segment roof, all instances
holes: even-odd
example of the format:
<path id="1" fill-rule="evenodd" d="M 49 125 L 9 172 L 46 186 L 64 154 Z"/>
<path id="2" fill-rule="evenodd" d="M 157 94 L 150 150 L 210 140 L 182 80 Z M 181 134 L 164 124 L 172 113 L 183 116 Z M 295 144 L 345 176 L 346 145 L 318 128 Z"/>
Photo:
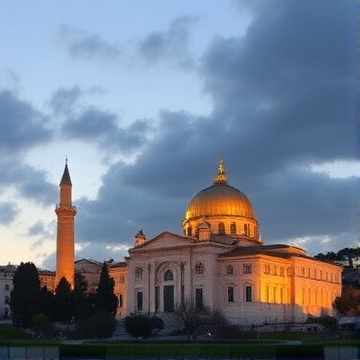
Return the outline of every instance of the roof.
<path id="1" fill-rule="evenodd" d="M 67 162 L 66 162 L 64 170 L 61 181 L 60 180 L 60 185 L 66 184 L 71 185 L 72 185 L 70 176 L 67 164 Z"/>
<path id="2" fill-rule="evenodd" d="M 277 244 L 275 245 L 266 245 L 244 246 L 239 246 L 232 250 L 228 252 L 219 255 L 219 258 L 239 257 L 244 256 L 265 255 L 274 257 L 285 258 L 289 258 L 294 256 L 301 257 L 307 257 L 305 251 L 300 249 L 296 247 L 294 249 L 292 246 L 286 245 Z"/>

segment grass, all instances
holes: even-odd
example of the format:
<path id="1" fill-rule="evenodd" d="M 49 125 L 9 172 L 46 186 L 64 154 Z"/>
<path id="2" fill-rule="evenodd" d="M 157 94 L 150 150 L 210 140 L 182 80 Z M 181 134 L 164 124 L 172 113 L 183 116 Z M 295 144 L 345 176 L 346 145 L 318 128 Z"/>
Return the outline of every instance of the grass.
<path id="1" fill-rule="evenodd" d="M 30 339 L 31 335 L 20 329 L 8 324 L 3 324 L 5 325 L 0 325 L 0 341 L 3 340 L 8 340 L 12 339 L 17 340 L 21 340 Z"/>
<path id="2" fill-rule="evenodd" d="M 315 356 L 322 357 L 324 345 L 341 346 L 359 345 L 359 340 L 350 335 L 344 339 L 335 339 L 328 333 L 309 333 L 305 332 L 293 333 L 248 333 L 245 339 L 220 340 L 216 339 L 201 341 L 169 341 L 157 338 L 135 341 L 119 341 L 76 344 L 70 344 L 55 340 L 33 339 L 29 334 L 10 325 L 0 325 L 0 345 L 23 346 L 59 346 L 60 356 L 76 358 L 87 357 L 101 358 L 112 357 L 168 357 L 185 358 L 189 357 L 204 358 L 234 358 L 247 357 L 251 358 L 268 357 L 286 357 L 295 354 L 300 358 L 311 358 Z M 284 344 L 284 340 L 300 340 L 302 344 L 290 345 Z"/>

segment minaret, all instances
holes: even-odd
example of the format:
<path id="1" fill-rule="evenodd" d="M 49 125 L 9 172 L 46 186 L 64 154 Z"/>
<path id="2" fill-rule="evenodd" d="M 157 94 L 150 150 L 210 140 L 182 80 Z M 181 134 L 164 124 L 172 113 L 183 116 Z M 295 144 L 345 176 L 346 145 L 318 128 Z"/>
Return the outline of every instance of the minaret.
<path id="1" fill-rule="evenodd" d="M 60 187 L 60 202 L 56 206 L 55 211 L 57 215 L 57 237 L 56 260 L 56 266 L 55 287 L 57 286 L 61 278 L 65 277 L 73 289 L 74 283 L 74 232 L 74 218 L 77 212 L 76 207 L 72 205 L 72 185 L 67 163 L 67 159 L 66 159 L 64 171 L 59 185 Z"/>

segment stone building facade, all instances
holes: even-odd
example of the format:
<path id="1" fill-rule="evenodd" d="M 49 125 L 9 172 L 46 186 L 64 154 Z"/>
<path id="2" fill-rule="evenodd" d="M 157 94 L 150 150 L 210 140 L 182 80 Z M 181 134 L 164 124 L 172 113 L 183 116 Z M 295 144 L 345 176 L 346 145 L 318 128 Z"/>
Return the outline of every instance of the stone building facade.
<path id="1" fill-rule="evenodd" d="M 130 249 L 127 261 L 127 300 L 126 313 L 139 312 L 151 313 L 172 312 L 180 304 L 186 302 L 200 308 L 204 306 L 221 311 L 230 322 L 236 324 L 253 324 L 295 322 L 303 322 L 309 316 L 334 315 L 332 304 L 335 298 L 341 294 L 341 267 L 331 264 L 319 261 L 307 255 L 306 251 L 298 247 L 287 245 L 264 245 L 259 236 L 259 225 L 249 200 L 242 192 L 228 184 L 227 177 L 222 161 L 220 160 L 217 174 L 212 185 L 196 194 L 188 205 L 183 222 L 183 236 L 165 232 L 147 241 L 142 231 L 135 236 L 134 247 Z"/>
<path id="2" fill-rule="evenodd" d="M 243 325 L 292 322 L 296 323 L 305 321 L 308 316 L 335 315 L 332 304 L 336 297 L 341 295 L 342 267 L 320 261 L 311 257 L 301 248 L 283 244 L 265 245 L 259 235 L 259 225 L 250 201 L 244 193 L 229 184 L 224 166 L 220 159 L 213 184 L 197 193 L 188 204 L 182 224 L 183 235 L 164 232 L 148 240 L 141 229 L 134 238 L 134 246 L 128 250 L 129 255 L 121 262 L 108 261 L 108 268 L 115 285 L 114 291 L 118 299 L 118 315 L 123 316 L 133 313 L 171 313 L 181 304 L 186 303 L 201 308 L 205 306 L 214 310 L 220 310 L 230 323 Z M 57 257 L 56 278 L 52 272 L 42 271 L 40 277 L 42 283 L 52 290 L 62 275 L 72 284 L 75 271 L 79 272 L 87 279 L 89 292 L 94 292 L 99 282 L 102 263 L 94 260 L 81 259 L 68 266 L 69 259 L 73 260 L 75 207 L 71 204 L 71 184 L 70 175 L 66 164 L 60 187 L 60 203 L 57 207 L 58 223 L 57 250 L 61 252 Z M 4 266 L 0 270 L 0 300 L 11 292 L 10 276 Z"/>

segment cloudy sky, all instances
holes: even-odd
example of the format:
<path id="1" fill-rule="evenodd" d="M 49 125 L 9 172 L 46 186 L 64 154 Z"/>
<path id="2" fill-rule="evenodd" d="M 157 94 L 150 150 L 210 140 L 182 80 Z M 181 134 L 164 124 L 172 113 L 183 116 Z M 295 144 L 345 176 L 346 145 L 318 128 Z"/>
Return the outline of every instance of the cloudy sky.
<path id="1" fill-rule="evenodd" d="M 359 149 L 357 116 L 356 29 L 355 0 L 254 0 L 250 1 L 200 0 L 105 1 L 36 0 L 29 2 L 14 0 L 0 3 L 0 264 L 34 261 L 39 267 L 53 269 L 56 238 L 56 217 L 54 208 L 59 196 L 58 186 L 67 156 L 73 184 L 73 200 L 78 210 L 76 218 L 76 258 L 86 257 L 101 261 L 111 258 L 121 260 L 133 242 L 133 237 L 140 227 L 149 239 L 165 230 L 181 234 L 181 224 L 187 204 L 198 191 L 212 184 L 219 157 L 223 159 L 230 184 L 240 189 L 250 198 L 260 225 L 260 230 L 264 243 L 290 243 L 306 248 L 311 255 L 356 246 L 359 242 Z"/>

